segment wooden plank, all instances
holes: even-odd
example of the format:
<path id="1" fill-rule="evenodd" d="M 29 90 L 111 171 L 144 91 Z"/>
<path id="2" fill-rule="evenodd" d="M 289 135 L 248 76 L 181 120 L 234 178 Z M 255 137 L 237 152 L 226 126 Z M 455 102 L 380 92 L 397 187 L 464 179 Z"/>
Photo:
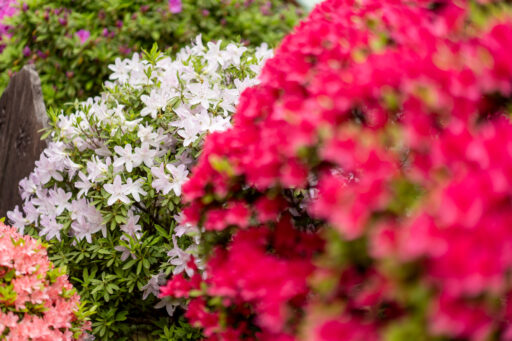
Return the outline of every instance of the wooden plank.
<path id="1" fill-rule="evenodd" d="M 4 217 L 7 211 L 22 203 L 18 188 L 19 181 L 30 174 L 46 145 L 40 138 L 41 134 L 39 130 L 48 126 L 47 117 L 38 74 L 32 66 L 26 66 L 13 76 L 8 86 L 0 99 L 0 217 Z"/>

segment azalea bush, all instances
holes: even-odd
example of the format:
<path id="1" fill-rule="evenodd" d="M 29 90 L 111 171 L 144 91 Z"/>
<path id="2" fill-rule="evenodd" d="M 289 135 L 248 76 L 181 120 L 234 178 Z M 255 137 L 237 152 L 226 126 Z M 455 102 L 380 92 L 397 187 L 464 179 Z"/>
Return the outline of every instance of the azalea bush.
<path id="1" fill-rule="evenodd" d="M 0 340 L 85 340 L 87 336 L 86 330 L 90 329 L 89 314 L 93 312 L 85 308 L 75 290 L 62 269 L 56 268 L 49 262 L 44 245 L 29 236 L 21 236 L 15 228 L 7 226 L 0 222 Z"/>
<path id="2" fill-rule="evenodd" d="M 373 1 L 327 0 L 318 6 L 296 32 L 286 37 L 273 59 L 268 60 L 261 75 L 261 84 L 243 92 L 231 130 L 210 135 L 189 181 L 183 186 L 186 220 L 203 228 L 201 254 L 208 259 L 203 271 L 190 262 L 195 272 L 175 274 L 161 290 L 162 297 L 191 299 L 186 316 L 193 325 L 201 327 L 209 340 L 512 340 L 511 319 L 512 219 L 512 125 L 509 118 L 512 106 L 512 70 L 509 47 L 512 41 L 512 20 L 507 3 L 499 1 Z"/>
<path id="3" fill-rule="evenodd" d="M 135 53 L 131 59 L 118 59 L 109 67 L 112 72 L 101 95 L 76 104 L 73 114 L 63 115 L 50 110 L 51 129 L 47 131 L 51 139 L 30 176 L 19 183 L 24 204 L 21 211 L 18 207 L 7 215 L 16 227 L 27 233 L 36 234 L 48 240 L 50 257 L 57 265 L 67 265 L 73 282 L 83 298 L 97 306 L 97 312 L 92 321 L 93 333 L 102 339 L 121 340 L 136 334 L 151 334 L 169 340 L 197 339 L 200 333 L 183 324 L 180 310 L 175 311 L 185 300 L 157 299 L 159 288 L 170 273 L 192 272 L 188 264 L 197 249 L 199 229 L 182 221 L 180 199 L 182 186 L 201 149 L 203 137 L 208 133 L 227 129 L 231 124 L 231 116 L 242 90 L 257 83 L 255 78 L 265 59 L 273 54 L 265 44 L 253 50 L 233 43 L 209 42 L 205 47 L 199 35 L 193 45 L 182 49 L 174 59 L 153 49 L 142 57 Z M 201 267 L 200 258 L 196 257 L 196 266 Z M 177 329 L 169 329 L 172 322 Z"/>
<path id="4" fill-rule="evenodd" d="M 24 0 L 18 2 L 18 14 L 2 22 L 11 27 L 11 37 L 4 36 L 5 51 L 0 56 L 0 92 L 6 87 L 10 75 L 28 63 L 33 63 L 40 75 L 44 97 L 47 105 L 62 108 L 62 104 L 97 95 L 102 89 L 102 84 L 108 77 L 107 65 L 112 64 L 117 56 L 125 57 L 143 49 L 149 50 L 155 42 L 161 50 L 174 53 L 192 41 L 198 34 L 202 34 L 206 41 L 223 40 L 235 41 L 256 46 L 266 42 L 272 47 L 296 24 L 301 14 L 300 8 L 290 2 L 282 0 L 155 0 L 151 1 L 137 0 L 66 1 Z"/>
<path id="5" fill-rule="evenodd" d="M 17 0 L 0 0 L 0 40 L 8 39 L 10 38 L 9 31 L 11 28 L 7 25 L 2 24 L 3 21 L 17 13 Z M 0 44 L 0 54 L 6 46 L 2 42 L 1 41 Z"/>

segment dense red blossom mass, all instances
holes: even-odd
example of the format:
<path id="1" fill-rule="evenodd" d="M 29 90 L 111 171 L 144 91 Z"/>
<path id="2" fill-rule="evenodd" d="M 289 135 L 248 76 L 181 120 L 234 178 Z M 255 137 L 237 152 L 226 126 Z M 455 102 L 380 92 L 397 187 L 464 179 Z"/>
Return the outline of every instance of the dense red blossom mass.
<path id="1" fill-rule="evenodd" d="M 184 190 L 188 219 L 207 228 L 204 240 L 211 248 L 205 278 L 174 277 L 161 292 L 166 295 L 192 298 L 187 316 L 192 323 L 202 327 L 209 340 L 413 340 L 437 337 L 474 340 L 512 340 L 511 274 L 512 264 L 512 126 L 510 121 L 512 82 L 512 20 L 503 1 L 475 1 L 327 0 L 317 7 L 305 22 L 283 41 L 274 58 L 266 63 L 259 86 L 244 91 L 231 131 L 209 136 L 199 163 Z"/>

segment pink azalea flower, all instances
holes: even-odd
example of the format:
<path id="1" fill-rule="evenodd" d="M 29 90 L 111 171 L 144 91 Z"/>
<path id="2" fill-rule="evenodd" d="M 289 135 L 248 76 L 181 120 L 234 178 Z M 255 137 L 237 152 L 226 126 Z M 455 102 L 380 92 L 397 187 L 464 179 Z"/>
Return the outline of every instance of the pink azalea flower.
<path id="1" fill-rule="evenodd" d="M 89 328 L 89 321 L 79 326 L 76 315 L 80 298 L 76 293 L 67 298 L 62 296 L 63 290 L 70 291 L 72 287 L 65 275 L 50 275 L 48 271 L 55 271 L 47 256 L 45 248 L 36 240 L 28 236 L 21 236 L 14 228 L 6 226 L 0 222 L 0 287 L 12 287 L 15 297 L 13 301 L 0 300 L 0 334 L 10 340 L 71 340 L 73 332 L 71 331 L 72 327 L 79 327 L 84 331 Z M 31 309 L 25 310 L 30 305 L 39 305 L 41 303 L 46 309 L 42 315 L 33 313 Z M 6 271 L 14 271 L 14 276 L 9 279 L 4 275 Z M 5 332 L 6 326 L 10 330 Z"/>
<path id="2" fill-rule="evenodd" d="M 77 30 L 76 35 L 79 39 L 81 43 L 82 44 L 83 44 L 88 40 L 90 36 L 90 32 L 87 30 L 82 29 L 78 31 Z"/>
<path id="3" fill-rule="evenodd" d="M 179 13 L 182 11 L 182 1 L 180 0 L 169 0 L 168 5 L 169 11 L 174 14 Z"/>

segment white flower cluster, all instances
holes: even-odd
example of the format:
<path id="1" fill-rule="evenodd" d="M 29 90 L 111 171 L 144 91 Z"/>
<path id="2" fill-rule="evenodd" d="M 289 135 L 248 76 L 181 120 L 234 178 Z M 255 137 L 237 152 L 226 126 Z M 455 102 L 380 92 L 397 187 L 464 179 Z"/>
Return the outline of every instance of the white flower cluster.
<path id="1" fill-rule="evenodd" d="M 69 115 L 50 113 L 52 121 L 51 141 L 41 156 L 30 176 L 20 181 L 20 190 L 24 203 L 21 211 L 17 206 L 7 217 L 22 233 L 28 225 L 48 240 L 68 238 L 75 243 L 83 241 L 92 243 L 100 231 L 99 238 L 113 238 L 119 241 L 143 238 L 144 232 L 151 229 L 149 225 L 157 222 L 167 225 L 167 217 L 176 223 L 174 216 L 180 214 L 179 201 L 182 187 L 200 151 L 202 139 L 206 134 L 227 129 L 241 93 L 244 89 L 257 83 L 257 77 L 264 62 L 273 52 L 264 45 L 252 50 L 235 44 L 209 43 L 205 46 L 199 36 L 192 45 L 181 50 L 174 59 L 162 55 L 153 49 L 142 57 L 135 53 L 131 59 L 118 59 L 109 68 L 113 71 L 103 93 L 99 96 L 75 105 L 75 111 Z M 197 230 L 192 226 L 182 224 L 174 227 L 173 248 L 169 254 L 175 273 L 189 270 L 186 265 L 190 253 L 181 249 L 175 240 Z M 123 252 L 123 258 L 134 257 L 126 245 L 118 242 L 115 250 Z"/>

